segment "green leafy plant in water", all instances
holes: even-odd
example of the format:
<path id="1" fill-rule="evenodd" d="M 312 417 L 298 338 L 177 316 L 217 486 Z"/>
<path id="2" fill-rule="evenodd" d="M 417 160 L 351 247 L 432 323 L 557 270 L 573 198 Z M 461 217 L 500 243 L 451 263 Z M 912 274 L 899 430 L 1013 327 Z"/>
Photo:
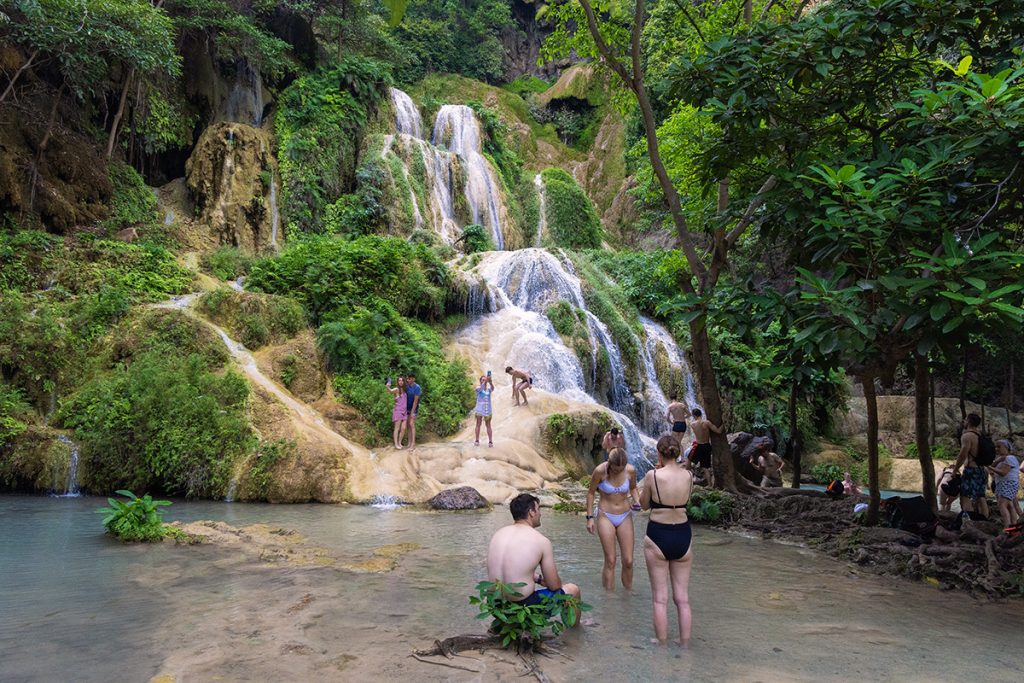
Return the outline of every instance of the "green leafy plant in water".
<path id="1" fill-rule="evenodd" d="M 518 597 L 517 589 L 523 587 L 524 583 L 507 584 L 500 581 L 482 581 L 476 585 L 478 596 L 469 597 L 470 603 L 479 607 L 478 619 L 493 619 L 490 631 L 501 639 L 503 648 L 513 643 L 521 643 L 529 646 L 540 641 L 542 631 L 549 626 L 555 635 L 576 624 L 578 611 L 583 612 L 590 611 L 593 607 L 570 595 L 556 595 L 542 598 L 541 604 L 526 606 L 513 601 L 512 596 Z"/>
<path id="2" fill-rule="evenodd" d="M 95 512 L 106 515 L 102 522 L 105 528 L 123 542 L 139 541 L 150 542 L 161 540 L 166 534 L 159 507 L 171 505 L 171 501 L 155 500 L 148 494 L 140 498 L 130 491 L 118 490 L 116 494 L 128 498 L 127 503 L 113 498 L 108 498 L 109 507 L 100 509 Z"/>

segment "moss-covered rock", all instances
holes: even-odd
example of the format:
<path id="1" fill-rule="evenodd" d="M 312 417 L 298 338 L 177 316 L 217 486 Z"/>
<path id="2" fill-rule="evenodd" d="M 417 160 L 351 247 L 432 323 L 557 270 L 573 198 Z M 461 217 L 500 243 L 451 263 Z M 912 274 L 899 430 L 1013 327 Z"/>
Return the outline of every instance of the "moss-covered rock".
<path id="1" fill-rule="evenodd" d="M 27 429 L 16 438 L 6 447 L 4 455 L 0 459 L 0 487 L 12 490 L 39 493 L 63 493 L 67 486 L 72 443 L 58 439 L 63 432 L 44 426 L 29 425 Z"/>
<path id="2" fill-rule="evenodd" d="M 600 459 L 601 441 L 605 433 L 616 424 L 613 418 L 606 411 L 599 409 L 578 409 L 568 413 L 555 413 L 548 416 L 541 429 L 543 438 L 553 455 L 560 463 L 569 477 L 577 478 L 590 474 Z"/>
<path id="3" fill-rule="evenodd" d="M 253 292 L 240 292 L 225 286 L 204 294 L 199 301 L 199 309 L 216 324 L 226 329 L 231 337 L 242 342 L 250 350 L 258 349 L 268 344 L 279 343 L 293 336 L 306 327 L 306 317 L 301 304 L 287 297 Z"/>

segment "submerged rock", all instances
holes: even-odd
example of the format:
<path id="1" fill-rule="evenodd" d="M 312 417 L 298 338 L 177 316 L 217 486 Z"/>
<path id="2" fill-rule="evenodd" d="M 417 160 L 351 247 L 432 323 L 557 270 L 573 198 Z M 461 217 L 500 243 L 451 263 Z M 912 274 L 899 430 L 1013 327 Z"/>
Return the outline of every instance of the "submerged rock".
<path id="1" fill-rule="evenodd" d="M 427 504 L 430 509 L 451 510 L 474 509 L 486 508 L 490 506 L 485 498 L 474 488 L 469 486 L 464 486 L 443 491 L 431 498 Z"/>

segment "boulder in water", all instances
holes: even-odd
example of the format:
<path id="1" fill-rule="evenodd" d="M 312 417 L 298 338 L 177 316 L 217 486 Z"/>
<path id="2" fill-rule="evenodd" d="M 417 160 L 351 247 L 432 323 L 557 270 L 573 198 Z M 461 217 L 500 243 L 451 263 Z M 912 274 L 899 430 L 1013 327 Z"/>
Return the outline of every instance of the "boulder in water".
<path id="1" fill-rule="evenodd" d="M 490 504 L 474 487 L 464 486 L 442 491 L 429 500 L 427 504 L 430 509 L 441 510 L 455 510 L 489 508 Z"/>

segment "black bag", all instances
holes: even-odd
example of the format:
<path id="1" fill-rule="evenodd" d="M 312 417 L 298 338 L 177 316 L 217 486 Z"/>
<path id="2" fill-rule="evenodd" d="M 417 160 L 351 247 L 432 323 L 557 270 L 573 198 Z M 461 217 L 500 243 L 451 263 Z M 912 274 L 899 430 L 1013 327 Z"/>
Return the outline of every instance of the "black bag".
<path id="1" fill-rule="evenodd" d="M 828 484 L 825 490 L 825 494 L 832 500 L 837 500 L 843 497 L 844 493 L 844 489 L 843 482 L 839 480 L 834 480 Z"/>
<path id="2" fill-rule="evenodd" d="M 981 467 L 985 467 L 991 465 L 995 459 L 995 445 L 990 435 L 978 433 L 978 448 L 977 453 L 974 459 L 976 464 Z"/>
<path id="3" fill-rule="evenodd" d="M 926 536 L 933 534 L 937 520 L 923 496 L 915 496 L 907 498 L 893 497 L 884 501 L 885 513 L 890 527 Z"/>

